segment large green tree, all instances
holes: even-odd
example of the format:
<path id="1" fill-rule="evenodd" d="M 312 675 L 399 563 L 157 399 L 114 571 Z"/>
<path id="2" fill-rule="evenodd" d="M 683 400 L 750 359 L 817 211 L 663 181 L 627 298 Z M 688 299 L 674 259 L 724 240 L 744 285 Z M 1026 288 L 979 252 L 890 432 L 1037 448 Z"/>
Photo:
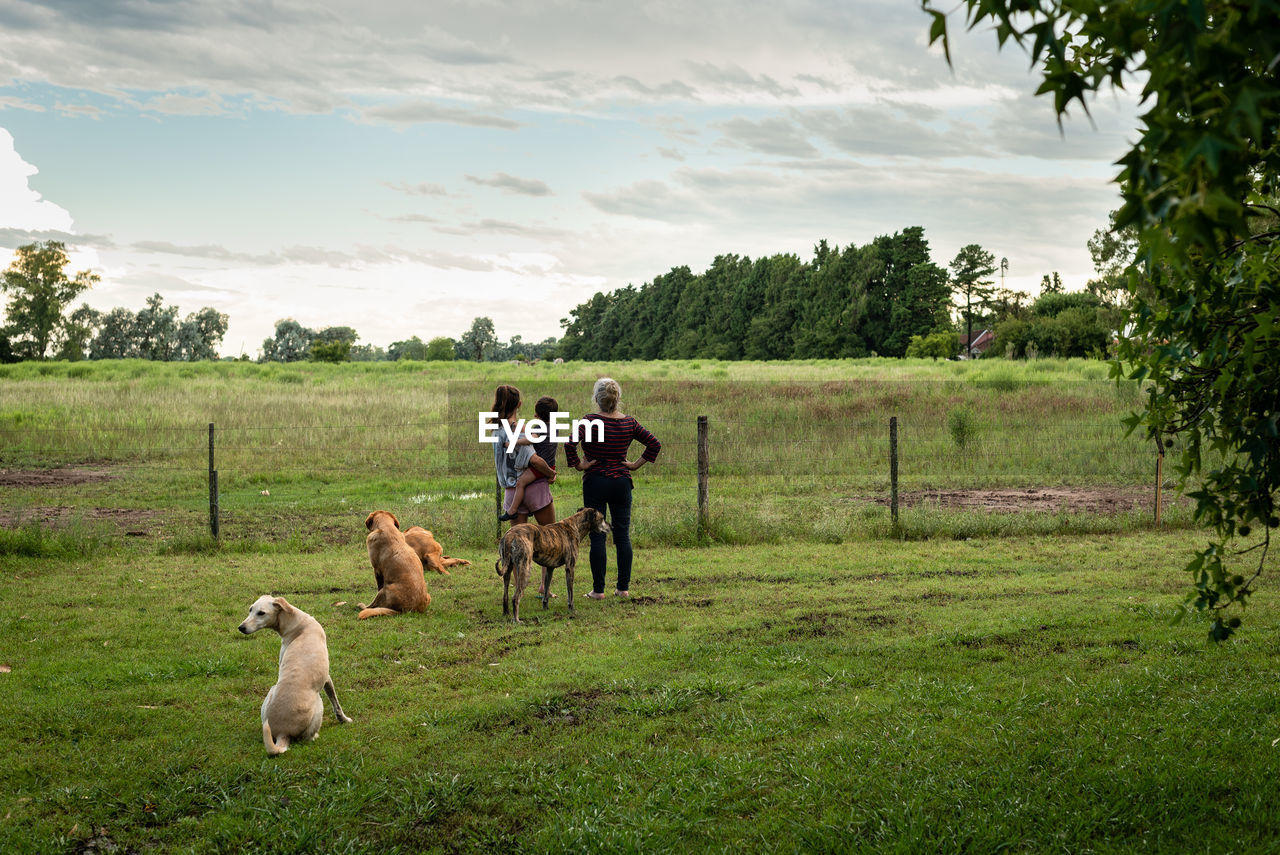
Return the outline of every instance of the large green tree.
<path id="1" fill-rule="evenodd" d="M 272 361 L 291 362 L 306 360 L 310 352 L 311 343 L 316 335 L 314 330 L 304 327 L 291 317 L 275 322 L 275 337 L 263 340 L 261 361 L 266 362 Z"/>
<path id="2" fill-rule="evenodd" d="M 950 264 L 952 272 L 952 283 L 966 333 L 966 350 L 973 340 L 973 323 L 975 318 L 985 313 L 988 303 L 995 294 L 994 280 L 989 278 L 997 271 L 995 255 L 975 243 L 962 247 Z"/>
<path id="3" fill-rule="evenodd" d="M 188 314 L 178 328 L 178 359 L 185 361 L 214 360 L 218 358 L 217 350 L 228 328 L 229 318 L 225 313 L 218 312 L 211 307 L 204 307 L 196 313 Z"/>
<path id="4" fill-rule="evenodd" d="M 426 345 L 424 351 L 424 359 L 430 361 L 453 361 L 456 357 L 454 340 L 448 337 L 438 336 L 431 339 Z"/>
<path id="5" fill-rule="evenodd" d="M 1115 374 L 1146 382 L 1145 407 L 1129 421 L 1155 442 L 1170 447 L 1178 437 L 1177 472 L 1195 500 L 1197 517 L 1212 527 L 1215 539 L 1189 562 L 1194 607 L 1211 615 L 1210 637 L 1225 640 L 1241 620 L 1227 611 L 1233 605 L 1244 606 L 1264 568 L 1273 530 L 1280 524 L 1275 501 L 1280 482 L 1280 253 L 1277 202 L 1280 188 L 1280 1 L 1262 0 L 963 0 L 967 25 L 992 24 L 999 44 L 1013 42 L 1028 50 L 1043 80 L 1039 92 L 1052 95 L 1059 121 L 1074 101 L 1087 111 L 1087 95 L 1105 88 L 1141 84 L 1144 109 L 1135 141 L 1120 161 L 1118 180 L 1123 201 L 1113 227 L 1136 234 L 1135 264 L 1127 273 L 1132 333 L 1123 340 Z M 949 60 L 947 5 L 921 0 L 933 20 L 931 42 L 942 41 Z"/>
<path id="6" fill-rule="evenodd" d="M 159 361 L 170 361 L 176 359 L 179 348 L 179 335 L 178 308 L 174 306 L 164 306 L 162 297 L 158 292 L 146 300 L 146 306 L 135 315 L 133 334 L 136 355 L 144 359 Z"/>
<path id="7" fill-rule="evenodd" d="M 309 347 L 308 357 L 309 361 L 335 363 L 351 361 L 351 351 L 359 336 L 354 328 L 347 326 L 331 326 L 316 332 Z"/>
<path id="8" fill-rule="evenodd" d="M 15 354 L 26 358 L 44 359 L 58 331 L 67 322 L 62 313 L 69 303 L 99 280 L 97 275 L 88 270 L 82 271 L 69 278 L 64 270 L 70 262 L 64 244 L 56 241 L 30 243 L 18 248 L 12 263 L 4 273 L 0 288 L 9 295 L 6 311 L 6 333 Z"/>
<path id="9" fill-rule="evenodd" d="M 467 359 L 478 362 L 484 361 L 487 357 L 493 354 L 499 344 L 493 322 L 489 317 L 478 317 L 473 320 L 470 329 L 463 334 L 459 342 L 459 350 Z"/>
<path id="10" fill-rule="evenodd" d="M 425 360 L 428 346 L 416 335 L 407 340 L 397 341 L 390 344 L 387 349 L 387 357 L 390 361 L 409 360 Z M 449 359 L 455 358 L 451 353 Z"/>

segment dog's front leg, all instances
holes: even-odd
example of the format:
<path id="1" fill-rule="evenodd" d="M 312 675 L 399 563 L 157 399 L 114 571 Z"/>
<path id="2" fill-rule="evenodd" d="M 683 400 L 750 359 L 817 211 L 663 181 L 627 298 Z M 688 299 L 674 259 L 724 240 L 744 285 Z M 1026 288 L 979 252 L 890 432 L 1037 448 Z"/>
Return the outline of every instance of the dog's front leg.
<path id="1" fill-rule="evenodd" d="M 336 719 L 339 724 L 350 723 L 354 720 L 346 715 L 342 709 L 336 695 L 336 691 L 331 677 L 328 677 L 324 685 L 324 689 L 333 707 Z"/>

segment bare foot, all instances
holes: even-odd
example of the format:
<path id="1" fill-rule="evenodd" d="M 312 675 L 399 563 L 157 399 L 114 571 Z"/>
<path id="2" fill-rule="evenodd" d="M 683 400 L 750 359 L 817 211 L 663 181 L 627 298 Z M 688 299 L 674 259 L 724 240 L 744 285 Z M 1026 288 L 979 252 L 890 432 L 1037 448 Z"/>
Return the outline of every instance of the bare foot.
<path id="1" fill-rule="evenodd" d="M 597 600 L 604 599 L 605 595 L 602 593 L 598 593 L 593 591 L 589 591 L 584 595 L 588 598 Z"/>

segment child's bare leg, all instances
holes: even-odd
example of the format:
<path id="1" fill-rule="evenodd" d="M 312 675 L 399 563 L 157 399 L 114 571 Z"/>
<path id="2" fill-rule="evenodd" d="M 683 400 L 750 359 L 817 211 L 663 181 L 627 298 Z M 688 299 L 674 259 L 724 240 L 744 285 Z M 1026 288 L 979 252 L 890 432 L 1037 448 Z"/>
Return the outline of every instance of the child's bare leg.
<path id="1" fill-rule="evenodd" d="M 499 516 L 501 520 L 506 521 L 514 518 L 516 510 L 520 507 L 523 502 L 525 488 L 540 476 L 531 467 L 525 469 L 520 475 L 517 480 L 508 506 L 504 508 L 504 513 Z"/>

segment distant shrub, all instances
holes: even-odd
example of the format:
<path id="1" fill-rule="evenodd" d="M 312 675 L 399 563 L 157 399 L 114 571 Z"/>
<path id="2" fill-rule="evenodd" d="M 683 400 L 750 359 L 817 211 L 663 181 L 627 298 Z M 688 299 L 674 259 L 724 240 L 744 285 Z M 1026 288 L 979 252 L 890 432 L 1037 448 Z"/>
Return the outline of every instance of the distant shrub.
<path id="1" fill-rule="evenodd" d="M 924 336 L 916 335 L 911 337 L 905 353 L 906 358 L 916 358 L 949 359 L 957 354 L 959 346 L 958 333 L 951 331 L 939 330 Z"/>
<path id="2" fill-rule="evenodd" d="M 957 447 L 963 451 L 976 436 L 978 432 L 978 420 L 972 410 L 967 407 L 961 407 L 951 411 L 948 417 L 948 430 Z"/>
<path id="3" fill-rule="evenodd" d="M 994 342 L 992 347 L 988 349 L 987 353 L 1009 358 L 1019 358 L 1025 356 L 1025 349 L 1029 338 L 1031 326 L 1027 321 L 1016 318 L 1010 318 L 998 324 L 994 331 Z"/>
<path id="4" fill-rule="evenodd" d="M 1024 373 L 1015 371 L 1012 366 L 1006 367 L 1002 365 L 998 367 L 993 366 L 971 376 L 968 381 L 976 387 L 1001 392 L 1014 392 L 1025 384 Z"/>
<path id="5" fill-rule="evenodd" d="M 454 361 L 456 357 L 455 343 L 453 339 L 446 337 L 435 337 L 427 343 L 424 356 L 427 361 Z"/>
<path id="6" fill-rule="evenodd" d="M 1032 314 L 1039 317 L 1055 317 L 1069 309 L 1086 310 L 1091 313 L 1101 306 L 1101 301 L 1095 294 L 1086 291 L 1069 293 L 1057 292 L 1045 293 L 1033 302 L 1030 308 Z"/>
<path id="7" fill-rule="evenodd" d="M 310 361 L 336 364 L 350 361 L 351 342 L 346 340 L 337 340 L 335 341 L 313 341 L 309 350 L 309 357 Z"/>

